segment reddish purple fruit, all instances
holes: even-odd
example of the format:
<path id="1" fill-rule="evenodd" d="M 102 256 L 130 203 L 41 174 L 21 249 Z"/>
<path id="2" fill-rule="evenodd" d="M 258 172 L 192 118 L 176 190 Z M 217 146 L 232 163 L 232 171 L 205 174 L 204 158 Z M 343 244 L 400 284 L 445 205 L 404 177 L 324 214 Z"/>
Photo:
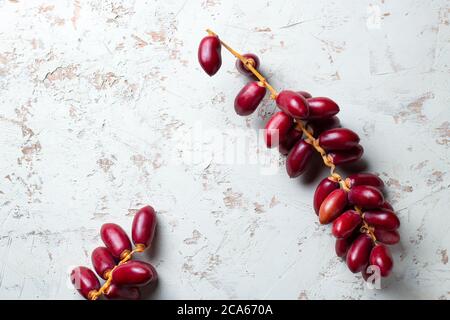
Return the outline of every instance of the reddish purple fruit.
<path id="1" fill-rule="evenodd" d="M 350 163 L 359 160 L 362 156 L 364 151 L 362 145 L 358 145 L 346 151 L 332 151 L 328 153 L 328 156 L 330 160 L 336 166 Z"/>
<path id="2" fill-rule="evenodd" d="M 332 230 L 332 234 L 337 238 L 346 238 L 350 236 L 357 227 L 361 224 L 362 220 L 360 216 L 355 210 L 349 210 L 344 212 L 344 213 L 334 220 Z"/>
<path id="3" fill-rule="evenodd" d="M 112 275 L 112 283 L 116 284 L 120 286 L 144 286 L 155 280 L 157 278 L 157 274 L 155 269 L 151 264 L 140 261 L 130 261 L 126 263 L 119 266 L 113 270 Z"/>
<path id="4" fill-rule="evenodd" d="M 317 136 L 321 134 L 323 132 L 327 130 L 335 128 L 339 128 L 341 126 L 339 118 L 336 116 L 334 116 L 329 118 L 317 120 L 307 121 L 307 126 L 308 130 L 312 131 L 313 135 Z"/>
<path id="5" fill-rule="evenodd" d="M 71 282 L 72 282 L 77 290 L 84 298 L 88 299 L 92 299 L 92 295 L 98 291 L 100 287 L 99 281 L 97 277 L 92 270 L 83 266 L 80 266 L 73 269 L 70 275 Z"/>
<path id="6" fill-rule="evenodd" d="M 135 216 L 133 220 L 132 227 L 132 237 L 133 243 L 137 246 L 142 246 L 146 248 L 150 246 L 154 237 L 156 225 L 156 214 L 154 209 L 150 206 L 145 206 L 138 211 Z"/>
<path id="7" fill-rule="evenodd" d="M 313 206 L 316 213 L 318 216 L 320 207 L 324 199 L 333 191 L 339 188 L 339 183 L 330 179 L 329 177 L 326 177 L 319 183 L 315 191 L 313 199 Z"/>
<path id="8" fill-rule="evenodd" d="M 345 181 L 348 187 L 351 188 L 354 186 L 361 185 L 368 185 L 373 186 L 379 189 L 383 189 L 384 185 L 383 181 L 377 176 L 373 174 L 369 173 L 356 173 L 358 174 L 353 174 L 348 177 Z"/>
<path id="9" fill-rule="evenodd" d="M 348 129 L 344 128 L 337 128 L 331 129 L 323 132 L 318 136 L 319 143 L 321 147 L 328 151 L 335 150 L 347 150 L 357 146 L 360 140 L 358 135 L 352 131 Z"/>
<path id="10" fill-rule="evenodd" d="M 350 247 L 347 253 L 346 260 L 348 268 L 349 266 L 350 271 L 354 273 L 362 271 L 369 262 L 369 258 L 373 244 L 372 239 L 366 234 L 360 234 L 354 241 Z"/>
<path id="11" fill-rule="evenodd" d="M 390 230 L 388 231 L 394 230 L 399 228 L 400 222 L 397 216 L 392 211 L 382 210 L 374 210 L 370 211 L 364 211 L 364 219 L 368 224 L 373 226 L 377 229 Z"/>
<path id="12" fill-rule="evenodd" d="M 309 160 L 314 152 L 314 148 L 308 143 L 304 140 L 300 140 L 293 146 L 288 155 L 286 161 L 286 167 L 288 175 L 292 178 L 297 177 L 303 173 L 307 165 Z"/>
<path id="13" fill-rule="evenodd" d="M 278 147 L 281 154 L 286 155 L 287 155 L 294 145 L 302 138 L 303 134 L 302 132 L 294 128 L 296 127 L 294 126 L 288 131 L 284 140 L 280 142 Z"/>
<path id="14" fill-rule="evenodd" d="M 265 141 L 268 148 L 271 148 L 279 145 L 280 141 L 284 141 L 288 132 L 292 127 L 294 122 L 292 118 L 284 112 L 280 111 L 272 115 L 272 116 L 266 124 L 265 129 Z"/>
<path id="15" fill-rule="evenodd" d="M 343 258 L 345 257 L 349 248 L 351 244 L 351 243 L 349 240 L 349 238 L 345 238 L 341 239 L 336 239 L 335 246 L 335 251 L 337 256 Z"/>
<path id="16" fill-rule="evenodd" d="M 377 240 L 378 241 L 385 244 L 389 245 L 393 245 L 398 243 L 400 240 L 400 236 L 397 230 L 393 230 L 389 231 L 390 230 L 375 229 L 374 234 Z"/>
<path id="17" fill-rule="evenodd" d="M 347 193 L 342 189 L 336 189 L 329 194 L 323 201 L 320 207 L 319 212 L 319 220 L 321 224 L 327 224 L 331 222 L 339 216 L 343 211 L 347 204 Z"/>
<path id="18" fill-rule="evenodd" d="M 284 90 L 279 93 L 276 99 L 276 104 L 277 102 L 278 107 L 286 113 L 295 118 L 306 119 L 309 114 L 308 104 L 306 100 L 303 96 L 296 92 L 288 90 Z"/>
<path id="19" fill-rule="evenodd" d="M 395 211 L 394 210 L 392 206 L 389 202 L 386 201 L 378 207 L 381 209 L 386 209 L 391 211 Z"/>
<path id="20" fill-rule="evenodd" d="M 391 255 L 390 251 L 385 245 L 381 244 L 377 244 L 372 250 L 370 256 L 370 265 L 374 265 L 379 267 L 381 276 L 383 277 L 387 277 L 390 273 L 393 267 L 393 259 Z"/>
<path id="21" fill-rule="evenodd" d="M 108 287 L 108 288 L 104 294 L 107 299 L 114 300 L 139 300 L 140 296 L 140 292 L 138 288 L 136 287 L 126 287 L 117 285 L 113 283 Z"/>
<path id="22" fill-rule="evenodd" d="M 262 83 L 254 81 L 256 82 L 250 82 L 243 87 L 236 97 L 234 102 L 234 106 L 235 110 L 238 115 L 245 116 L 249 115 L 255 111 L 260 103 L 264 97 L 266 93 L 266 89 Z"/>
<path id="23" fill-rule="evenodd" d="M 297 91 L 295 92 L 301 95 L 306 99 L 311 98 L 312 96 L 309 92 L 303 91 Z"/>
<path id="24" fill-rule="evenodd" d="M 105 223 L 101 228 L 100 234 L 103 241 L 108 249 L 115 258 L 121 259 L 128 254 L 131 250 L 131 243 L 127 235 L 123 229 L 119 225 L 112 223 Z"/>
<path id="25" fill-rule="evenodd" d="M 260 61 L 258 57 L 255 54 L 251 53 L 245 53 L 247 54 L 243 54 L 243 57 L 247 58 L 253 67 L 253 68 L 258 69 L 260 65 Z M 237 69 L 241 74 L 249 76 L 254 76 L 252 72 L 247 68 L 241 60 L 237 59 L 235 64 Z"/>
<path id="26" fill-rule="evenodd" d="M 222 63 L 221 52 L 221 44 L 219 38 L 216 36 L 211 35 L 203 38 L 200 43 L 198 50 L 198 59 L 200 64 L 203 69 L 209 76 L 213 76 L 220 68 Z"/>
<path id="27" fill-rule="evenodd" d="M 368 209 L 377 208 L 384 202 L 384 197 L 380 190 L 372 186 L 362 185 L 360 186 L 356 186 L 350 189 L 348 195 L 348 199 L 350 203 L 359 207 Z"/>
<path id="28" fill-rule="evenodd" d="M 308 119 L 314 120 L 315 119 L 320 119 L 329 118 L 337 114 L 340 110 L 338 105 L 332 100 L 328 98 L 324 97 L 315 97 L 313 98 L 307 98 L 309 109 L 309 114 Z"/>
<path id="29" fill-rule="evenodd" d="M 96 247 L 98 248 L 94 249 L 91 255 L 91 259 L 94 269 L 99 276 L 104 279 L 107 279 L 107 275 L 116 265 L 115 259 L 114 258 L 108 249 L 104 247 Z"/>

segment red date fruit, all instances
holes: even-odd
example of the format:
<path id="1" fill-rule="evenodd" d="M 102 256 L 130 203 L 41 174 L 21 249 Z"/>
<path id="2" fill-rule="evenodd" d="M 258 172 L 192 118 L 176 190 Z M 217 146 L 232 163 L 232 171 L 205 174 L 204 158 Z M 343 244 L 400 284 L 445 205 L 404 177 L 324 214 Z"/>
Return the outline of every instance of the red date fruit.
<path id="1" fill-rule="evenodd" d="M 392 211 L 394 211 L 393 207 L 392 206 L 389 202 L 386 201 L 378 207 L 381 209 L 384 209 Z"/>
<path id="2" fill-rule="evenodd" d="M 213 76 L 220 68 L 222 63 L 221 52 L 221 45 L 220 41 L 218 37 L 213 35 L 211 35 L 203 38 L 200 43 L 198 50 L 198 59 L 200 64 L 203 69 L 209 76 Z"/>
<path id="3" fill-rule="evenodd" d="M 248 69 L 240 59 L 237 59 L 235 65 L 237 69 L 241 74 L 249 76 L 254 76 L 252 72 Z M 260 61 L 258 57 L 255 54 L 251 53 L 245 53 L 247 54 L 243 54 L 243 57 L 247 58 L 253 67 L 253 68 L 258 69 L 260 65 Z"/>
<path id="4" fill-rule="evenodd" d="M 323 132 L 330 129 L 338 128 L 341 126 L 339 118 L 336 116 L 334 116 L 329 118 L 317 120 L 307 121 L 307 126 L 308 130 L 312 131 L 313 135 L 317 136 L 321 134 Z"/>
<path id="5" fill-rule="evenodd" d="M 133 243 L 137 246 L 141 245 L 145 247 L 149 247 L 153 239 L 155 233 L 156 223 L 156 217 L 155 210 L 150 206 L 145 206 L 138 211 L 135 216 L 133 220 L 132 227 L 132 237 Z"/>
<path id="6" fill-rule="evenodd" d="M 302 132 L 294 128 L 296 127 L 294 125 L 287 133 L 285 138 L 284 141 L 280 141 L 279 144 L 278 148 L 281 154 L 286 155 L 287 155 L 294 145 L 302 138 L 303 134 Z"/>
<path id="7" fill-rule="evenodd" d="M 347 205 L 347 193 L 342 189 L 336 189 L 329 194 L 323 201 L 320 207 L 319 212 L 319 220 L 321 224 L 327 224 L 331 222 L 339 216 Z"/>
<path id="8" fill-rule="evenodd" d="M 351 244 L 351 243 L 349 240 L 349 238 L 345 238 L 341 239 L 336 239 L 335 246 L 335 251 L 337 256 L 341 258 L 344 258 L 346 255 Z"/>
<path id="9" fill-rule="evenodd" d="M 116 265 L 114 258 L 108 249 L 104 247 L 96 247 L 98 248 L 94 249 L 91 255 L 91 259 L 94 269 L 99 276 L 104 279 L 107 279 L 107 275 Z"/>
<path id="10" fill-rule="evenodd" d="M 355 273 L 362 271 L 369 262 L 369 258 L 371 251 L 373 245 L 372 240 L 367 234 L 360 234 L 354 241 L 350 247 L 347 253 L 346 259 L 347 265 L 351 272 Z"/>
<path id="11" fill-rule="evenodd" d="M 391 255 L 390 251 L 385 245 L 381 244 L 377 244 L 372 250 L 370 256 L 370 265 L 374 265 L 379 267 L 381 276 L 383 277 L 387 277 L 390 273 L 393 267 L 393 259 Z"/>
<path id="12" fill-rule="evenodd" d="M 380 206 L 384 201 L 383 195 L 380 190 L 372 186 L 363 185 L 359 186 L 356 186 L 350 189 L 348 195 L 348 199 L 351 204 L 364 208 L 369 209 L 376 208 Z"/>
<path id="13" fill-rule="evenodd" d="M 357 227 L 361 224 L 362 220 L 360 216 L 355 210 L 349 210 L 344 212 L 344 213 L 334 220 L 332 230 L 332 234 L 337 238 L 346 238 L 350 236 Z"/>
<path id="14" fill-rule="evenodd" d="M 114 300 L 139 300 L 140 296 L 140 292 L 138 288 L 136 287 L 126 287 L 117 285 L 112 283 L 108 288 L 104 294 L 107 299 Z"/>
<path id="15" fill-rule="evenodd" d="M 289 177 L 293 178 L 297 177 L 303 173 L 307 165 L 309 160 L 314 152 L 314 148 L 310 144 L 303 140 L 300 140 L 293 146 L 288 155 L 286 161 L 286 167 Z"/>
<path id="16" fill-rule="evenodd" d="M 236 97 L 234 103 L 234 107 L 237 114 L 242 116 L 246 116 L 252 114 L 257 108 L 260 103 L 264 97 L 266 93 L 266 89 L 262 83 L 254 81 L 256 82 L 250 82 L 243 87 Z"/>
<path id="17" fill-rule="evenodd" d="M 372 211 L 368 211 L 364 212 L 364 219 L 368 224 L 373 226 L 377 229 L 387 230 L 389 231 L 396 230 L 400 226 L 400 222 L 397 216 L 392 211 L 382 210 L 374 210 Z"/>
<path id="18" fill-rule="evenodd" d="M 352 131 L 348 129 L 344 128 L 335 128 L 323 132 L 318 136 L 319 143 L 321 147 L 328 151 L 335 150 L 347 150 L 357 146 L 360 140 L 358 135 Z"/>
<path id="19" fill-rule="evenodd" d="M 359 160 L 362 157 L 364 149 L 361 145 L 358 145 L 346 151 L 333 151 L 328 153 L 328 156 L 335 166 L 346 164 Z"/>
<path id="20" fill-rule="evenodd" d="M 313 206 L 316 213 L 318 216 L 320 207 L 324 199 L 333 191 L 339 188 L 339 183 L 335 181 L 329 179 L 329 177 L 326 177 L 319 183 L 315 191 L 313 201 Z"/>
<path id="21" fill-rule="evenodd" d="M 92 270 L 86 267 L 80 266 L 73 269 L 70 275 L 71 282 L 72 282 L 77 290 L 83 297 L 87 299 L 91 299 L 92 295 L 99 290 L 100 286 L 99 280 Z"/>
<path id="22" fill-rule="evenodd" d="M 267 123 L 265 127 L 265 141 L 268 148 L 271 148 L 279 145 L 280 142 L 285 140 L 288 132 L 293 126 L 293 120 L 290 116 L 285 113 L 280 111 L 272 115 L 272 116 Z"/>
<path id="23" fill-rule="evenodd" d="M 315 119 L 322 119 L 331 117 L 337 114 L 340 110 L 338 105 L 332 100 L 328 98 L 324 97 L 315 97 L 313 98 L 307 98 L 309 109 L 309 114 L 308 119 L 314 120 Z"/>
<path id="24" fill-rule="evenodd" d="M 295 92 L 301 95 L 306 99 L 311 98 L 312 96 L 309 92 L 303 91 L 297 91 Z"/>
<path id="25" fill-rule="evenodd" d="M 115 258 L 121 259 L 131 251 L 131 243 L 127 235 L 123 229 L 119 225 L 112 223 L 105 223 L 101 228 L 100 234 L 103 241 L 108 249 Z"/>
<path id="26" fill-rule="evenodd" d="M 391 230 L 391 231 L 379 229 L 375 229 L 374 232 L 375 238 L 376 236 L 377 241 L 388 245 L 392 245 L 397 244 L 400 240 L 400 236 L 397 230 Z"/>
<path id="27" fill-rule="evenodd" d="M 112 283 L 121 286 L 144 286 L 157 278 L 157 274 L 155 269 L 151 264 L 140 261 L 130 261 L 126 263 L 119 266 L 113 270 L 112 275 Z"/>
<path id="28" fill-rule="evenodd" d="M 276 103 L 280 109 L 289 115 L 295 118 L 306 119 L 309 114 L 308 104 L 306 99 L 301 95 L 293 91 L 288 90 L 284 90 L 279 93 L 276 99 Z"/>
<path id="29" fill-rule="evenodd" d="M 383 181 L 377 176 L 373 174 L 369 173 L 356 173 L 358 174 L 353 174 L 348 177 L 345 181 L 347 185 L 351 188 L 358 185 L 368 185 L 373 186 L 379 189 L 383 189 L 384 185 Z"/>

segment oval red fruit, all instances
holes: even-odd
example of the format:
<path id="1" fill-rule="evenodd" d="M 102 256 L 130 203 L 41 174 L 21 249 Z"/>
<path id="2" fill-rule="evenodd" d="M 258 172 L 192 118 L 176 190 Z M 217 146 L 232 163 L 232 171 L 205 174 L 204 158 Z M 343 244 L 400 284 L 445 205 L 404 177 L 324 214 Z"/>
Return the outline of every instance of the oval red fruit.
<path id="1" fill-rule="evenodd" d="M 306 119 L 309 114 L 308 104 L 305 98 L 300 94 L 293 91 L 288 90 L 284 90 L 279 93 L 276 99 L 277 106 L 286 113 L 295 118 Z"/>
<path id="2" fill-rule="evenodd" d="M 99 276 L 104 279 L 107 279 L 107 273 L 111 271 L 116 265 L 115 259 L 114 258 L 108 249 L 104 247 L 96 247 L 98 248 L 94 249 L 91 255 L 91 259 L 94 269 Z"/>
<path id="3" fill-rule="evenodd" d="M 221 52 L 221 45 L 220 41 L 218 37 L 213 35 L 211 35 L 203 38 L 200 43 L 198 50 L 198 59 L 200 64 L 203 69 L 209 76 L 213 76 L 220 68 L 222 63 Z"/>
<path id="4" fill-rule="evenodd" d="M 324 199 L 333 191 L 339 188 L 339 183 L 330 179 L 329 177 L 326 177 L 319 183 L 315 191 L 313 199 L 313 206 L 316 213 L 318 216 L 320 207 Z"/>
<path id="5" fill-rule="evenodd" d="M 319 220 L 321 224 L 327 224 L 331 222 L 339 216 L 343 211 L 348 203 L 347 198 L 347 193 L 342 189 L 338 189 L 331 192 L 323 201 L 320 207 L 319 212 Z"/>
<path id="6" fill-rule="evenodd" d="M 323 132 L 327 130 L 335 128 L 339 128 L 341 126 L 339 118 L 336 116 L 335 116 L 328 118 L 309 121 L 307 122 L 307 126 L 308 130 L 312 131 L 313 135 L 317 137 L 319 135 Z"/>
<path id="7" fill-rule="evenodd" d="M 292 118 L 284 112 L 280 111 L 272 115 L 272 116 L 266 124 L 265 129 L 264 135 L 266 144 L 268 148 L 271 148 L 279 145 L 280 141 L 284 141 L 288 132 L 292 127 L 294 122 Z"/>
<path id="8" fill-rule="evenodd" d="M 398 231 L 397 230 L 393 230 L 389 231 L 390 230 L 374 229 L 374 234 L 377 240 L 378 241 L 385 244 L 392 245 L 397 244 L 400 240 L 400 236 Z"/>
<path id="9" fill-rule="evenodd" d="M 237 59 L 235 65 L 237 69 L 241 74 L 249 76 L 254 76 L 252 72 L 248 69 L 240 59 Z M 259 69 L 260 63 L 259 57 L 252 53 L 247 53 L 242 55 L 244 57 L 250 60 L 250 62 L 255 69 Z"/>
<path id="10" fill-rule="evenodd" d="M 130 261 L 126 263 L 119 266 L 113 270 L 112 275 L 112 283 L 122 286 L 144 286 L 155 280 L 157 278 L 157 274 L 155 269 L 151 264 L 140 261 Z"/>
<path id="11" fill-rule="evenodd" d="M 348 199 L 351 204 L 364 208 L 368 209 L 375 208 L 379 207 L 384 201 L 384 197 L 380 190 L 372 186 L 363 185 L 359 186 L 356 186 L 350 189 L 348 195 Z"/>
<path id="12" fill-rule="evenodd" d="M 107 223 L 102 225 L 100 233 L 103 241 L 108 249 L 115 258 L 122 258 L 131 251 L 131 243 L 126 233 L 119 225 L 112 223 Z"/>
<path id="13" fill-rule="evenodd" d="M 400 222 L 396 214 L 391 211 L 385 210 L 373 210 L 369 211 L 364 211 L 364 219 L 368 224 L 373 226 L 377 229 L 390 230 L 388 231 L 394 230 L 399 228 Z"/>
<path id="14" fill-rule="evenodd" d="M 139 300 L 140 296 L 140 292 L 138 288 L 136 287 L 126 287 L 117 285 L 113 283 L 112 283 L 105 292 L 104 294 L 107 299 L 114 300 Z"/>
<path id="15" fill-rule="evenodd" d="M 236 97 L 234 102 L 234 106 L 235 110 L 238 115 L 245 116 L 249 115 L 255 111 L 260 103 L 264 97 L 266 93 L 266 89 L 262 83 L 254 81 L 256 82 L 250 82 L 243 87 Z"/>
<path id="16" fill-rule="evenodd" d="M 303 173 L 307 165 L 309 160 L 314 152 L 314 148 L 310 144 L 303 140 L 300 140 L 293 146 L 288 155 L 286 161 L 286 168 L 288 175 L 292 178 L 297 177 Z"/>
<path id="17" fill-rule="evenodd" d="M 295 92 L 301 95 L 306 99 L 311 98 L 312 96 L 309 92 L 303 91 L 297 91 Z"/>
<path id="18" fill-rule="evenodd" d="M 360 140 L 358 135 L 352 131 L 346 128 L 335 128 L 323 132 L 318 136 L 319 143 L 321 147 L 328 151 L 335 150 L 347 150 L 357 146 Z"/>
<path id="19" fill-rule="evenodd" d="M 361 185 L 368 185 L 373 186 L 379 189 L 383 188 L 384 187 L 384 183 L 377 175 L 369 173 L 356 173 L 358 174 L 353 174 L 346 178 L 346 183 L 349 187 L 350 188 L 354 186 Z"/>
<path id="20" fill-rule="evenodd" d="M 344 213 L 334 220 L 332 230 L 332 234 L 337 238 L 346 238 L 350 236 L 357 227 L 361 224 L 362 220 L 360 215 L 355 210 L 349 210 L 344 212 Z"/>
<path id="21" fill-rule="evenodd" d="M 279 146 L 278 147 L 281 154 L 286 155 L 287 155 L 294 145 L 301 139 L 303 135 L 302 131 L 296 130 L 294 125 L 286 134 L 286 136 L 284 140 L 279 142 Z"/>
<path id="22" fill-rule="evenodd" d="M 307 98 L 309 109 L 309 114 L 308 119 L 314 120 L 315 119 L 320 119 L 329 118 L 337 114 L 340 110 L 338 105 L 332 100 L 328 98 L 324 97 L 314 97 L 312 98 Z"/>
<path id="23" fill-rule="evenodd" d="M 370 256 L 370 265 L 378 266 L 380 270 L 380 273 L 382 277 L 387 277 L 390 273 L 393 267 L 393 259 L 391 255 L 390 251 L 385 245 L 381 244 L 377 244 L 372 250 Z"/>
<path id="24" fill-rule="evenodd" d="M 150 206 L 145 206 L 138 211 L 135 216 L 133 220 L 132 227 L 132 237 L 133 243 L 137 246 L 141 245 L 145 247 L 149 247 L 154 237 L 156 225 L 156 214 L 154 209 Z"/>
<path id="25" fill-rule="evenodd" d="M 393 207 L 392 206 L 389 202 L 386 201 L 378 207 L 381 209 L 384 209 L 392 211 L 394 211 Z"/>
<path id="26" fill-rule="evenodd" d="M 347 265 L 351 272 L 355 273 L 362 271 L 369 262 L 369 258 L 373 244 L 372 239 L 366 234 L 360 234 L 354 241 L 350 247 L 347 253 L 346 259 Z"/>
<path id="27" fill-rule="evenodd" d="M 91 299 L 94 293 L 99 290 L 100 286 L 99 280 L 92 270 L 84 266 L 80 266 L 73 269 L 70 275 L 71 282 L 72 282 L 77 290 L 83 297 L 87 299 Z"/>
<path id="28" fill-rule="evenodd" d="M 354 147 L 345 151 L 332 151 L 327 154 L 329 158 L 333 163 L 336 166 L 345 164 L 353 162 L 358 160 L 362 157 L 364 150 L 362 146 L 358 145 Z"/>

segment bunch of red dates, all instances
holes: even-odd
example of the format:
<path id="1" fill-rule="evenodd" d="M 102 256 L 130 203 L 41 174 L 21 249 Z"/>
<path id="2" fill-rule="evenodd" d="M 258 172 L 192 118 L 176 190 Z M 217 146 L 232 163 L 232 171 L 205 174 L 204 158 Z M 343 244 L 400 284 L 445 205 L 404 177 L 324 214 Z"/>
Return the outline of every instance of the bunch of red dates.
<path id="1" fill-rule="evenodd" d="M 378 176 L 368 173 L 357 173 L 345 179 L 333 171 L 336 166 L 351 163 L 361 158 L 363 151 L 359 136 L 350 129 L 342 128 L 338 117 L 339 107 L 332 99 L 324 97 L 314 97 L 306 91 L 284 90 L 278 93 L 272 88 L 257 70 L 260 64 L 259 58 L 251 53 L 240 55 L 220 40 L 216 34 L 209 31 L 209 35 L 203 38 L 198 48 L 198 59 L 201 66 L 208 75 L 212 76 L 221 68 L 221 47 L 223 46 L 237 57 L 236 67 L 239 72 L 253 79 L 242 88 L 235 98 L 234 107 L 237 114 L 243 116 L 252 114 L 265 96 L 268 88 L 280 111 L 272 115 L 265 127 L 265 141 L 268 148 L 277 147 L 282 155 L 287 155 L 286 164 L 287 173 L 291 178 L 298 177 L 306 170 L 314 152 L 319 152 L 325 165 L 331 168 L 331 175 L 320 182 L 314 194 L 314 208 L 321 224 L 333 223 L 332 232 L 337 239 L 335 248 L 338 256 L 345 259 L 350 270 L 355 273 L 360 271 L 366 280 L 369 276 L 366 269 L 369 265 L 377 267 L 379 274 L 383 277 L 388 276 L 393 266 L 393 260 L 389 250 L 385 245 L 391 245 L 400 241 L 398 230 L 400 223 L 390 204 L 385 201 L 382 191 L 384 184 Z"/>
<path id="2" fill-rule="evenodd" d="M 113 223 L 107 223 L 102 226 L 100 233 L 106 247 L 98 247 L 91 253 L 91 258 L 95 273 L 89 268 L 82 266 L 77 267 L 73 269 L 70 275 L 71 280 L 75 287 L 83 297 L 90 300 L 94 300 L 103 295 L 108 299 L 129 299 L 136 300 L 140 298 L 140 292 L 139 288 L 149 284 L 157 279 L 157 273 L 154 267 L 149 263 L 141 261 L 132 260 L 132 254 L 136 252 L 142 252 L 150 247 L 154 236 L 156 224 L 156 215 L 154 210 L 151 206 L 147 206 L 140 209 L 135 216 L 132 225 L 132 238 L 135 248 L 133 251 L 132 246 L 129 238 L 125 231 L 118 225 Z M 97 275 L 107 281 L 101 285 Z"/>

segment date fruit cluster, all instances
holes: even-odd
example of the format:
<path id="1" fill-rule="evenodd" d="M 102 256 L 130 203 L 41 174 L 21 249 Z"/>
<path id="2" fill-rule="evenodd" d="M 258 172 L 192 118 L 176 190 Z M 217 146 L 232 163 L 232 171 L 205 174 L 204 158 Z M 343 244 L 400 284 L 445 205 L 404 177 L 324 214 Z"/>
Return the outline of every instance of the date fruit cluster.
<path id="1" fill-rule="evenodd" d="M 345 259 L 349 268 L 353 273 L 362 272 L 364 278 L 368 279 L 367 269 L 369 265 L 378 267 L 380 275 L 384 277 L 388 276 L 393 266 L 393 260 L 387 245 L 396 244 L 401 239 L 397 230 L 400 223 L 390 204 L 384 200 L 382 190 L 385 183 L 377 176 L 370 173 L 358 173 L 344 179 L 335 170 L 337 166 L 357 161 L 362 157 L 364 150 L 356 133 L 347 128 L 342 128 L 337 114 L 341 110 L 336 102 L 326 97 L 314 97 L 306 91 L 286 90 L 277 93 L 258 71 L 260 60 L 255 54 L 249 53 L 241 55 L 227 45 L 213 31 L 207 30 L 209 35 L 200 42 L 198 53 L 199 63 L 206 73 L 211 76 L 218 72 L 222 64 L 221 47 L 223 46 L 237 57 L 236 70 L 252 79 L 240 91 L 235 98 L 234 107 L 237 114 L 243 116 L 253 114 L 269 90 L 271 95 L 280 111 L 274 113 L 265 125 L 265 141 L 268 148 L 277 147 L 280 153 L 286 156 L 286 170 L 289 177 L 294 178 L 304 173 L 312 159 L 314 152 L 319 152 L 325 165 L 331 168 L 331 175 L 320 182 L 314 194 L 313 205 L 321 224 L 333 223 L 332 232 L 337 239 L 335 248 L 338 256 Z"/>
<path id="2" fill-rule="evenodd" d="M 138 210 L 133 220 L 132 227 L 132 240 L 135 246 L 134 251 L 130 240 L 123 228 L 116 224 L 112 223 L 107 223 L 102 225 L 100 232 L 101 237 L 105 246 L 101 246 L 94 249 L 91 255 L 92 263 L 95 273 L 89 268 L 82 266 L 77 267 L 73 269 L 70 275 L 71 280 L 78 292 L 85 298 L 93 301 L 103 294 L 108 299 L 129 299 L 136 300 L 140 298 L 140 292 L 139 288 L 149 284 L 157 279 L 157 273 L 154 267 L 149 263 L 141 261 L 132 260 L 132 254 L 136 252 L 142 252 L 150 247 L 154 236 L 156 225 L 156 217 L 155 210 L 150 206 L 146 206 Z M 98 277 L 107 281 L 101 286 Z"/>

